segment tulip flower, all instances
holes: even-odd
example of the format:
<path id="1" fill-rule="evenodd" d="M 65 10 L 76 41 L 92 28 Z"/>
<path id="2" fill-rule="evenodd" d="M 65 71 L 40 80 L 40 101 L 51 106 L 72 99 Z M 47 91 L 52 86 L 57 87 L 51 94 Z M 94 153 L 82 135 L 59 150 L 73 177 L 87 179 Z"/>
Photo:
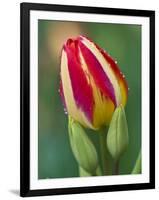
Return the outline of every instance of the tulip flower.
<path id="1" fill-rule="evenodd" d="M 65 108 L 70 116 L 81 124 L 85 127 L 90 128 L 96 130 L 105 125 L 108 125 L 110 121 L 115 108 L 121 105 L 125 106 L 127 99 L 128 87 L 124 76 L 120 70 L 117 64 L 110 55 L 89 39 L 83 36 L 80 36 L 74 39 L 68 39 L 63 46 L 61 57 L 61 75 L 60 92 Z"/>

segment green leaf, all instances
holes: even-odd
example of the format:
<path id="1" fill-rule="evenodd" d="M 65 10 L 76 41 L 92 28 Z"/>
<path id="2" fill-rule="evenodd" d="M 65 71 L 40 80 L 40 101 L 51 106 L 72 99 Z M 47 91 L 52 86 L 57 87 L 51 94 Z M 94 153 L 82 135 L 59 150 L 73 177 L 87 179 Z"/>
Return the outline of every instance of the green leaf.
<path id="1" fill-rule="evenodd" d="M 69 131 L 69 135 L 71 147 L 76 160 L 81 167 L 87 172 L 93 175 L 95 175 L 98 164 L 98 159 L 96 150 L 93 144 L 89 138 L 88 137 L 83 128 L 80 124 L 69 117 L 69 125 L 68 127 Z"/>
<path id="2" fill-rule="evenodd" d="M 111 121 L 110 124 L 107 136 L 107 143 L 108 149 L 110 153 L 116 162 L 117 161 L 118 161 L 122 155 L 125 151 L 128 145 L 128 130 L 126 117 L 124 109 L 122 106 L 118 106 L 120 107 L 117 107 L 114 113 Z"/>
<path id="3" fill-rule="evenodd" d="M 79 167 L 79 173 L 80 177 L 88 177 L 93 175 L 91 174 L 86 171 L 80 166 Z M 99 165 L 96 170 L 96 174 L 92 174 L 98 176 L 102 176 L 102 173 Z"/>
<path id="4" fill-rule="evenodd" d="M 132 171 L 132 174 L 137 174 L 141 173 L 141 153 L 140 151 L 134 167 Z"/>
<path id="5" fill-rule="evenodd" d="M 93 176 L 91 174 L 86 171 L 80 166 L 79 167 L 79 176 L 82 177 L 86 177 Z"/>

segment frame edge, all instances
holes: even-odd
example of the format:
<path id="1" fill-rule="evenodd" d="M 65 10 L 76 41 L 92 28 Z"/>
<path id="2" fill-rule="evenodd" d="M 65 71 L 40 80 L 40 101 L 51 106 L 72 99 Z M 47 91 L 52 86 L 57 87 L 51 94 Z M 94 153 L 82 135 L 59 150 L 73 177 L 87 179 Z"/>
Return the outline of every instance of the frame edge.
<path id="1" fill-rule="evenodd" d="M 29 148 L 30 150 L 29 141 L 30 137 L 29 136 L 29 126 L 30 128 L 29 119 L 29 68 L 29 10 L 26 3 L 21 3 L 20 6 L 20 196 L 24 197 L 28 195 L 30 186 L 30 182 L 29 178 L 30 174 L 30 157 Z"/>

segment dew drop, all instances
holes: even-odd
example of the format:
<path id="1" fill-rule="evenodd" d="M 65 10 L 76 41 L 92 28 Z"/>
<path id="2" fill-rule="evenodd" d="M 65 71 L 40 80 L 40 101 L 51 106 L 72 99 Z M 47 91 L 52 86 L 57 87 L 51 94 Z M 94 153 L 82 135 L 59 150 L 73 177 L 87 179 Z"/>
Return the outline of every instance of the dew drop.
<path id="1" fill-rule="evenodd" d="M 117 64 L 117 61 L 114 62 Z"/>
<path id="2" fill-rule="evenodd" d="M 64 108 L 64 112 L 67 116 L 68 112 L 67 114 L 67 110 L 68 109 Z"/>

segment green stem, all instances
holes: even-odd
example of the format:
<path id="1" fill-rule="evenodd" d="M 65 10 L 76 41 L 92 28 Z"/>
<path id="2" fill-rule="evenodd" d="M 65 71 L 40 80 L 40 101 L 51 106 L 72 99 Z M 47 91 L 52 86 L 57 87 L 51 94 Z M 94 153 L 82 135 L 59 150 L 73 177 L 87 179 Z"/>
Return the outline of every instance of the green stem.
<path id="1" fill-rule="evenodd" d="M 118 159 L 115 163 L 114 168 L 114 175 L 119 175 L 119 161 Z"/>
<path id="2" fill-rule="evenodd" d="M 101 153 L 102 166 L 103 170 L 103 174 L 106 175 L 110 175 L 111 173 L 111 167 L 110 158 L 106 143 L 106 139 L 107 131 L 106 129 L 102 129 L 102 130 L 99 134 L 100 147 Z"/>
<path id="3" fill-rule="evenodd" d="M 141 153 L 140 151 L 134 167 L 131 174 L 137 174 L 141 173 Z"/>

